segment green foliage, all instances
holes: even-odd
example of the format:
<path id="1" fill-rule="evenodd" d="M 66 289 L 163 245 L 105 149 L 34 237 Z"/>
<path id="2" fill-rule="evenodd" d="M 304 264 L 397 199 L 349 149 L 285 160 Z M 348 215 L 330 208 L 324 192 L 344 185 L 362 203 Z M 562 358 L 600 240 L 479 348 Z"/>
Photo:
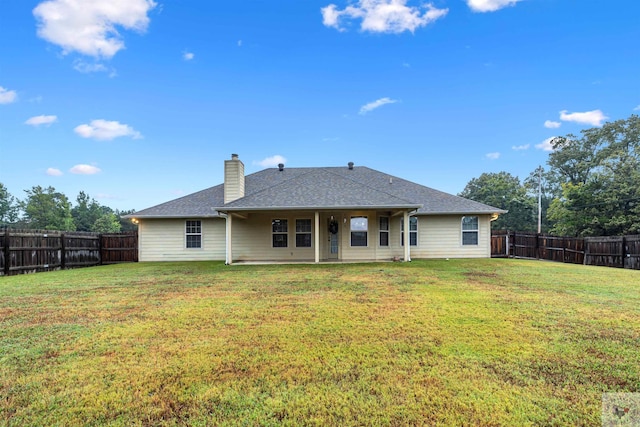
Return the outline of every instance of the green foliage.
<path id="1" fill-rule="evenodd" d="M 82 190 L 78 195 L 76 200 L 77 204 L 71 210 L 74 222 L 78 231 L 92 231 L 97 220 L 104 215 L 113 212 L 110 208 L 100 205 L 96 200 L 91 198 Z"/>
<path id="2" fill-rule="evenodd" d="M 30 190 L 25 190 L 28 199 L 20 203 L 24 212 L 26 221 L 31 228 L 67 231 L 75 231 L 75 225 L 71 213 L 71 205 L 67 197 L 50 186 L 45 189 L 40 186 L 35 186 Z"/>
<path id="3" fill-rule="evenodd" d="M 536 199 L 527 194 L 527 190 L 520 182 L 519 178 L 506 172 L 484 173 L 477 178 L 471 180 L 459 195 L 466 198 L 509 211 L 507 214 L 501 214 L 499 218 L 491 224 L 493 229 L 506 229 L 522 231 L 535 231 L 537 227 L 537 204 Z"/>
<path id="4" fill-rule="evenodd" d="M 0 225 L 10 224 L 14 223 L 18 220 L 18 216 L 19 206 L 15 197 L 10 194 L 4 184 L 0 183 Z"/>
<path id="5" fill-rule="evenodd" d="M 133 425 L 271 426 L 290 425 L 348 426 L 450 425 L 455 426 L 600 426 L 603 392 L 640 392 L 640 353 L 637 346 L 640 327 L 640 290 L 636 271 L 518 260 L 435 260 L 380 264 L 224 266 L 221 262 L 141 263 L 9 277 L 0 280 L 0 425 L 128 426 Z"/>
<path id="6" fill-rule="evenodd" d="M 561 194 L 555 199 L 550 208 L 549 216 L 555 223 L 552 231 L 558 234 L 586 236 L 635 234 L 640 232 L 640 117 L 633 115 L 628 119 L 607 123 L 600 128 L 593 128 L 582 131 L 582 138 L 577 138 L 572 135 L 556 139 L 554 150 L 549 157 L 549 163 L 561 185 Z"/>
<path id="7" fill-rule="evenodd" d="M 128 215 L 135 213 L 135 210 L 131 209 L 132 210 L 124 210 L 122 211 L 116 210 L 115 213 L 118 218 L 120 225 L 120 229 L 122 232 L 129 231 L 135 231 L 138 229 L 138 225 L 133 223 L 128 219 L 122 218 L 123 216 Z"/>
<path id="8" fill-rule="evenodd" d="M 113 213 L 106 213 L 95 221 L 90 231 L 101 233 L 116 233 L 121 231 L 121 228 L 119 218 Z"/>

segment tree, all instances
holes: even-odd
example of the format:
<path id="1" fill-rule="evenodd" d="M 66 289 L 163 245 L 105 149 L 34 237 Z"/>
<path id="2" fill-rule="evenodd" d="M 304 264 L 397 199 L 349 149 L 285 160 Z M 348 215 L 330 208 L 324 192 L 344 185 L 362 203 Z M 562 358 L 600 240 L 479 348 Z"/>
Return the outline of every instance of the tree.
<path id="1" fill-rule="evenodd" d="M 131 222 L 131 220 L 122 218 L 123 216 L 133 214 L 135 213 L 135 209 L 120 211 L 116 209 L 115 213 L 119 220 L 121 228 L 120 227 L 121 231 L 135 231 L 138 229 L 138 225 Z"/>
<path id="2" fill-rule="evenodd" d="M 14 196 L 10 194 L 4 184 L 0 183 L 0 225 L 5 225 L 9 224 L 14 223 L 18 220 L 18 215 L 19 207 L 17 201 Z"/>
<path id="3" fill-rule="evenodd" d="M 111 209 L 105 206 L 101 206 L 95 199 L 91 198 L 83 191 L 81 191 L 76 198 L 77 204 L 73 207 L 71 211 L 77 231 L 91 231 L 96 221 L 104 215 L 113 212 Z"/>
<path id="4" fill-rule="evenodd" d="M 35 186 L 30 190 L 24 190 L 27 194 L 27 199 L 20 203 L 24 212 L 26 222 L 30 228 L 69 231 L 74 231 L 75 227 L 71 213 L 71 205 L 67 198 L 63 193 L 57 192 L 54 188 L 50 186 L 45 189 L 39 186 Z"/>
<path id="5" fill-rule="evenodd" d="M 118 233 L 121 229 L 119 218 L 113 213 L 106 213 L 96 220 L 92 227 L 91 231 L 99 233 Z"/>
<path id="6" fill-rule="evenodd" d="M 498 173 L 484 173 L 479 177 L 471 180 L 459 195 L 466 198 L 509 211 L 507 214 L 503 214 L 491 224 L 493 229 L 506 229 L 520 231 L 535 231 L 537 227 L 536 210 L 536 200 L 527 194 L 526 188 L 521 184 L 519 178 L 503 171 Z"/>
<path id="7" fill-rule="evenodd" d="M 604 124 L 601 128 L 593 128 L 582 131 L 582 138 L 570 136 L 557 139 L 548 162 L 560 184 L 561 192 L 553 201 L 549 209 L 549 218 L 555 222 L 553 230 L 557 234 L 584 236 L 633 234 L 640 232 L 640 117 L 633 114 L 630 118 Z"/>

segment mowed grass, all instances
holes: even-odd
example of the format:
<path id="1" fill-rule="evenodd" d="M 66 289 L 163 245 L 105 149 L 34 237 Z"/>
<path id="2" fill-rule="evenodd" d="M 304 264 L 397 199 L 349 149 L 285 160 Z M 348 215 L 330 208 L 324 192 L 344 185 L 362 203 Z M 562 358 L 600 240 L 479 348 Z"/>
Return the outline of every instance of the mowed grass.
<path id="1" fill-rule="evenodd" d="M 255 425 L 389 426 L 410 425 L 600 425 L 602 392 L 640 392 L 640 272 L 520 260 L 486 259 L 482 260 L 436 260 L 395 263 L 329 265 L 226 266 L 220 263 L 142 263 L 0 278 L 0 425 L 15 426 Z"/>

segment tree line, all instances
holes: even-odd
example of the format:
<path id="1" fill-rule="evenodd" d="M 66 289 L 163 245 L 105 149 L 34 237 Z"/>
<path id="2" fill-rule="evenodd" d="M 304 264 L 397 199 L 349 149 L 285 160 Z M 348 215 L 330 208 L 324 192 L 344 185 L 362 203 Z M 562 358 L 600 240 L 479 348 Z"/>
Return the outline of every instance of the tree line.
<path id="1" fill-rule="evenodd" d="M 50 186 L 45 188 L 37 185 L 25 191 L 26 196 L 22 201 L 10 194 L 4 183 L 0 183 L 0 227 L 5 226 L 23 229 L 33 229 L 106 233 L 136 230 L 138 226 L 120 217 L 131 213 L 135 210 L 119 211 L 100 204 L 83 191 L 78 194 L 75 205 L 71 203 L 66 195 Z"/>
<path id="2" fill-rule="evenodd" d="M 606 123 L 601 127 L 583 130 L 580 137 L 570 134 L 551 140 L 553 150 L 549 155 L 546 167 L 540 166 L 521 182 L 519 178 L 506 172 L 486 173 L 470 181 L 459 195 L 509 211 L 492 224 L 492 229 L 507 229 L 515 231 L 537 231 L 538 219 L 538 200 L 541 206 L 541 232 L 565 236 L 607 236 L 640 234 L 640 117 L 632 114 L 629 118 Z"/>

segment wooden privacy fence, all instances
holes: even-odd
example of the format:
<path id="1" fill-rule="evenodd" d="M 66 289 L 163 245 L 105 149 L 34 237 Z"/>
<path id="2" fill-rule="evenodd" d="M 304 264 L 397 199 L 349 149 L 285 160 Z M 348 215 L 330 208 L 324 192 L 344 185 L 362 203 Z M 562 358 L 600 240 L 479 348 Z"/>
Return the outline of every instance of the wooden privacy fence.
<path id="1" fill-rule="evenodd" d="M 85 267 L 123 262 L 138 262 L 138 243 L 137 232 L 131 232 L 107 234 L 72 232 L 23 230 L 6 229 L 0 232 L 0 275 L 12 275 L 26 273 Z"/>
<path id="2" fill-rule="evenodd" d="M 491 245 L 492 257 L 508 257 L 529 258 L 568 263 L 614 267 L 633 269 L 640 269 L 640 235 L 613 237 L 592 237 L 584 238 L 549 236 L 540 234 L 498 231 L 493 231 Z"/>

